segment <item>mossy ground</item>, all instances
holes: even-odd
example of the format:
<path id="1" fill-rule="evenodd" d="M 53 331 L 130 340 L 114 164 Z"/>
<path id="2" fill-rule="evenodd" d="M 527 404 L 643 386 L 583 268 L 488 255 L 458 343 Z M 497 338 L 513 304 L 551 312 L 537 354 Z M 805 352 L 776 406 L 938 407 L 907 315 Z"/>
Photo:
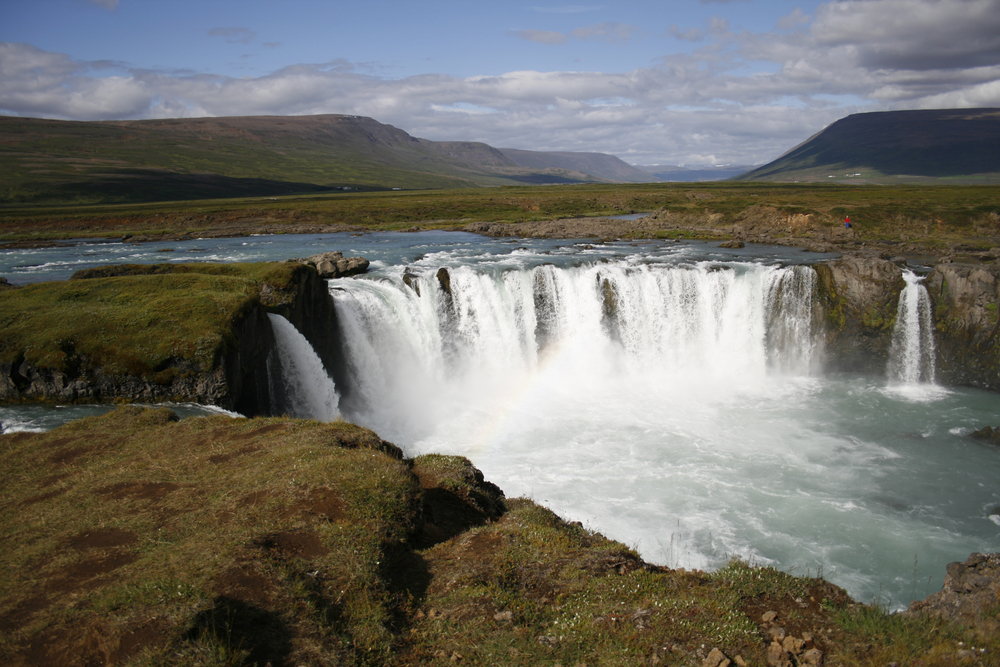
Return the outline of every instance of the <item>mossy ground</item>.
<path id="1" fill-rule="evenodd" d="M 405 461 L 395 447 L 356 425 L 281 419 L 233 419 L 221 416 L 176 420 L 169 411 L 127 407 L 41 434 L 0 435 L 0 481 L 5 491 L 0 510 L 0 661 L 8 665 L 434 665 L 699 665 L 716 648 L 738 664 L 766 665 L 772 638 L 779 633 L 802 641 L 798 649 L 822 651 L 826 665 L 999 664 L 1000 640 L 940 622 L 905 618 L 852 602 L 833 584 L 736 562 L 715 573 L 673 570 L 644 563 L 634 551 L 523 499 L 505 500 L 463 458 L 434 456 Z M 465 526 L 444 522 L 464 503 Z"/>
<path id="2" fill-rule="evenodd" d="M 38 367 L 72 372 L 83 358 L 91 368 L 101 368 L 109 375 L 132 375 L 155 378 L 183 360 L 206 372 L 212 369 L 221 348 L 231 341 L 233 323 L 257 303 L 261 284 L 284 287 L 299 267 L 293 264 L 261 263 L 257 264 L 205 264 L 136 266 L 130 273 L 126 267 L 114 267 L 118 275 L 35 284 L 0 291 L 0 363 L 11 363 L 22 359 Z"/>

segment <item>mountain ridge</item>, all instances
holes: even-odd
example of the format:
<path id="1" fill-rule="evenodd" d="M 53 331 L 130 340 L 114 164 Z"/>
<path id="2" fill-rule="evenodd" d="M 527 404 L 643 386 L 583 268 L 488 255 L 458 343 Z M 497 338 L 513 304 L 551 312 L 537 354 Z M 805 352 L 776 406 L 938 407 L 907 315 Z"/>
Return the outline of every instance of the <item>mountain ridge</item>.
<path id="1" fill-rule="evenodd" d="M 969 182 L 1000 183 L 1000 108 L 979 108 L 869 112 L 850 115 L 833 123 L 772 161 L 733 179 L 743 181 L 811 181 L 920 182 Z"/>
<path id="2" fill-rule="evenodd" d="M 0 203 L 145 201 L 284 194 L 341 189 L 417 189 L 549 183 L 607 182 L 642 179 L 642 173 L 611 155 L 585 153 L 574 162 L 572 154 L 498 149 L 481 142 L 427 140 L 367 117 L 331 114 L 314 116 L 258 116 L 110 121 L 66 121 L 0 116 L 0 180 L 7 186 L 0 191 Z"/>

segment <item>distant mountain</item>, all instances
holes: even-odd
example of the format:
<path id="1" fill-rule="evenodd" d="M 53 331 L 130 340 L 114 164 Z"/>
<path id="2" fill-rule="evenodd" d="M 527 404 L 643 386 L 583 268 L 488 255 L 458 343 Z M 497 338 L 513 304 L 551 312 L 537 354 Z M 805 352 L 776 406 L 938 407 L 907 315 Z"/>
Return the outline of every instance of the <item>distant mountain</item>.
<path id="1" fill-rule="evenodd" d="M 699 182 L 724 180 L 738 176 L 752 169 L 752 166 L 729 165 L 716 167 L 709 167 L 694 169 L 673 165 L 636 165 L 636 169 L 643 171 L 660 181 L 669 182 Z"/>
<path id="2" fill-rule="evenodd" d="M 77 203 L 146 201 L 274 195 L 352 189 L 415 189 L 534 183 L 618 182 L 643 180 L 643 174 L 614 156 L 591 153 L 549 153 L 496 148 L 478 142 L 437 142 L 416 138 L 401 130 L 366 117 L 339 115 L 278 117 L 272 116 L 81 122 L 0 116 L 0 203 Z"/>
<path id="3" fill-rule="evenodd" d="M 742 175 L 737 180 L 791 181 L 849 181 L 886 182 L 927 181 L 1000 183 L 1000 108 L 976 109 L 921 110 L 864 113 L 851 115 L 836 122 L 772 162 Z"/>
<path id="4" fill-rule="evenodd" d="M 618 158 L 608 154 L 587 152 L 540 152 L 516 149 L 502 148 L 501 152 L 521 167 L 534 170 L 560 170 L 586 174 L 603 180 L 615 182 L 649 182 L 656 179 L 650 178 L 650 174 L 626 163 Z"/>

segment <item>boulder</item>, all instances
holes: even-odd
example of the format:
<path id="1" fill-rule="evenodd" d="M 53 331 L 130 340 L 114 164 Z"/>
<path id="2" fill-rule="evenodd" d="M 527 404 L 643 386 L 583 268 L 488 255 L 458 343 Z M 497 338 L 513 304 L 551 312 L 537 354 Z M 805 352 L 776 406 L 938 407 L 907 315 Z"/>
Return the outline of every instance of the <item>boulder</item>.
<path id="1" fill-rule="evenodd" d="M 1000 446 L 1000 428 L 995 428 L 988 426 L 982 428 L 969 434 L 969 437 L 978 440 L 991 444 Z"/>
<path id="2" fill-rule="evenodd" d="M 309 257 L 289 260 L 313 266 L 321 278 L 331 279 L 351 276 L 367 272 L 371 262 L 361 256 L 345 258 L 340 250 L 316 254 Z"/>
<path id="3" fill-rule="evenodd" d="M 914 616 L 928 616 L 949 621 L 956 621 L 973 626 L 985 633 L 995 635 L 1000 632 L 1000 622 L 995 613 L 997 602 L 1000 598 L 1000 553 L 986 554 L 974 553 L 964 562 L 949 563 L 941 591 L 911 604 L 906 614 Z"/>

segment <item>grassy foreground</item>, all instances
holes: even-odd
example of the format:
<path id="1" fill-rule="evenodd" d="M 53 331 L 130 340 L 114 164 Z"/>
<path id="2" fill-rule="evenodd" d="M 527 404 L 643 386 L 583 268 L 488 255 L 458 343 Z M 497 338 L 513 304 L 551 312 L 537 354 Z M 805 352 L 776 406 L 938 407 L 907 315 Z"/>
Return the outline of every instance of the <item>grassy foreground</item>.
<path id="1" fill-rule="evenodd" d="M 647 565 L 631 550 L 524 499 L 507 500 L 463 458 L 433 455 L 404 460 L 397 448 L 358 426 L 283 419 L 176 418 L 168 411 L 127 407 L 41 434 L 0 435 L 0 532 L 5 548 L 0 556 L 0 662 L 6 665 L 433 665 L 717 665 L 734 664 L 917 665 L 998 664 L 1000 639 L 939 621 L 887 615 L 878 608 L 855 604 L 833 584 L 736 562 L 713 574 Z"/>

